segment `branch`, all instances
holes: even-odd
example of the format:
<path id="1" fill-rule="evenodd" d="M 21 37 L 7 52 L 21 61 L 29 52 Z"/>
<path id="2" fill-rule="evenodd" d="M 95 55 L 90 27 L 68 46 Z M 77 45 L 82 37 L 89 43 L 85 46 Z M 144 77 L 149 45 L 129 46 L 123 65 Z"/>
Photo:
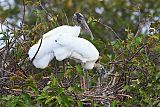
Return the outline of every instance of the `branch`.
<path id="1" fill-rule="evenodd" d="M 26 11 L 25 6 L 25 1 L 23 0 L 23 17 L 22 18 L 21 29 L 24 23 L 25 15 L 25 9 Z"/>
<path id="2" fill-rule="evenodd" d="M 136 38 L 140 32 L 141 28 L 141 16 L 140 18 L 141 15 L 139 15 L 138 20 L 138 29 L 135 35 Z M 140 7 L 138 5 L 138 12 L 141 14 Z"/>
<path id="3" fill-rule="evenodd" d="M 93 22 L 97 22 L 104 26 L 106 27 L 104 28 L 109 28 L 114 34 L 118 39 L 122 41 L 121 39 L 115 31 L 109 26 L 103 23 L 99 20 L 97 21 L 97 20 Z"/>
<path id="4" fill-rule="evenodd" d="M 147 44 L 146 43 L 142 45 L 135 54 L 132 55 L 131 58 L 128 59 L 127 62 L 131 60 L 140 52 L 142 48 L 145 48 L 143 47 Z"/>

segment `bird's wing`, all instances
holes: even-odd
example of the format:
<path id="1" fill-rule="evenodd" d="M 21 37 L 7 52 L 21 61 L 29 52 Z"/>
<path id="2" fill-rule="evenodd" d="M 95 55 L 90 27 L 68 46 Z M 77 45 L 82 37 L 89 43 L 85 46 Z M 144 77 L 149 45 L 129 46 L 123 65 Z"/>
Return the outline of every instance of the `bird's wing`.
<path id="1" fill-rule="evenodd" d="M 95 46 L 87 40 L 82 38 L 73 37 L 69 37 L 61 36 L 56 40 L 55 41 L 56 43 L 66 48 L 71 50 L 73 54 L 73 52 L 77 53 L 72 55 L 71 53 L 71 58 L 72 57 L 76 57 L 78 56 L 76 54 L 77 54 L 84 58 L 87 59 L 85 58 L 92 60 L 97 60 L 99 56 L 99 53 Z"/>
<path id="2" fill-rule="evenodd" d="M 71 50 L 64 47 L 60 45 L 59 44 L 59 48 L 54 49 L 54 54 L 57 60 L 60 61 L 61 61 L 67 58 L 71 55 L 72 51 Z"/>
<path id="3" fill-rule="evenodd" d="M 56 38 L 62 37 L 60 36 L 67 37 L 74 37 L 74 38 L 78 37 L 78 36 L 80 32 L 80 27 L 76 26 L 71 26 L 63 25 L 65 26 L 61 26 L 54 29 L 43 35 L 42 41 L 41 43 L 41 38 L 38 43 L 34 45 L 30 48 L 28 54 L 31 61 L 34 56 L 35 56 L 35 60 L 34 58 L 33 63 L 37 68 L 43 68 L 47 66 L 50 61 L 51 60 L 52 60 L 54 56 L 59 60 L 62 60 L 70 56 L 71 51 L 64 47 L 59 44 L 58 44 L 54 41 L 58 39 Z M 36 53 L 36 57 L 35 55 Z"/>
<path id="4" fill-rule="evenodd" d="M 78 37 L 81 28 L 78 26 L 72 26 L 64 25 L 59 27 L 58 27 L 54 29 L 43 35 L 42 43 L 41 43 L 41 39 L 39 40 L 37 44 L 33 45 L 30 49 L 28 53 L 29 54 L 29 58 L 32 59 L 37 51 L 39 47 L 40 47 L 40 48 L 37 55 L 36 54 L 36 58 L 40 57 L 50 52 L 54 52 L 55 49 L 59 48 L 59 45 L 56 45 L 58 44 L 53 42 L 60 36 L 71 37 Z M 41 46 L 39 45 L 41 44 Z"/>
<path id="5" fill-rule="evenodd" d="M 40 41 L 41 41 L 40 39 L 38 43 L 33 45 L 29 50 L 28 54 L 30 59 L 32 59 L 35 55 L 36 54 L 35 60 L 37 57 L 37 59 L 40 58 L 45 55 L 49 53 L 53 53 L 54 56 L 54 51 L 53 50 L 58 47 L 58 45 L 54 43 L 54 40 L 47 38 L 45 39 L 43 39 L 41 43 Z M 38 50 L 38 54 L 37 52 Z"/>
<path id="6" fill-rule="evenodd" d="M 62 35 L 76 37 L 78 37 L 80 33 L 81 28 L 79 27 L 81 26 L 74 26 L 62 25 L 64 26 L 60 26 L 56 28 L 55 28 L 48 32 L 43 35 L 43 39 L 57 36 Z"/>

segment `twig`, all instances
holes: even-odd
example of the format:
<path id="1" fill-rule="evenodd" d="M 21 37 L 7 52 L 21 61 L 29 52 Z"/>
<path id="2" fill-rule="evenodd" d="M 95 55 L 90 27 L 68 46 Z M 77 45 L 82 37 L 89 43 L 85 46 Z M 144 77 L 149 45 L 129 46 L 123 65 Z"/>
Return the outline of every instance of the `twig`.
<path id="1" fill-rule="evenodd" d="M 119 96 L 124 96 L 130 98 L 132 98 L 132 96 L 124 94 L 116 94 Z"/>
<path id="2" fill-rule="evenodd" d="M 26 79 L 28 76 L 25 71 L 21 68 L 15 60 L 9 55 L 9 56 L 16 65 L 23 73 Z"/>
<path id="3" fill-rule="evenodd" d="M 41 3 L 40 4 L 41 7 L 49 17 L 52 18 L 52 15 L 45 9 Z M 57 24 L 59 27 L 59 23 L 53 18 L 54 20 Z"/>
<path id="4" fill-rule="evenodd" d="M 109 28 L 114 34 L 118 39 L 122 41 L 121 39 L 115 31 L 109 26 L 103 23 L 99 20 L 97 21 L 97 20 L 93 22 L 97 22 L 104 26 L 106 27 L 104 28 Z"/>
<path id="5" fill-rule="evenodd" d="M 105 99 L 110 98 L 111 99 L 115 99 L 117 97 L 111 96 L 97 96 L 93 95 L 81 94 L 77 94 L 77 96 L 86 97 L 94 98 L 98 98 L 100 100 L 101 99 Z"/>
<path id="6" fill-rule="evenodd" d="M 1 68 L 0 67 L 0 71 L 2 71 L 7 72 L 7 73 L 12 75 L 17 76 L 17 75 L 13 73 L 8 71 Z"/>
<path id="7" fill-rule="evenodd" d="M 40 7 L 44 10 L 47 15 L 51 17 L 49 18 L 52 18 L 52 15 L 45 9 L 41 3 L 40 2 Z"/>
<path id="8" fill-rule="evenodd" d="M 113 79 L 113 83 L 112 81 L 111 87 L 115 85 L 117 76 L 114 76 Z M 116 72 L 115 75 L 118 75 L 118 72 Z"/>
<path id="9" fill-rule="evenodd" d="M 131 60 L 140 52 L 142 48 L 145 48 L 143 47 L 147 44 L 143 44 L 138 50 L 138 51 L 131 56 L 127 61 L 126 59 L 127 62 Z"/>
<path id="10" fill-rule="evenodd" d="M 63 10 L 62 10 L 64 14 L 68 25 L 69 25 L 68 17 L 67 16 L 65 11 Z"/>
<path id="11" fill-rule="evenodd" d="M 141 16 L 140 18 L 141 15 L 139 15 L 138 20 L 139 25 L 138 23 L 138 29 L 135 35 L 136 38 L 140 32 L 141 28 Z M 138 12 L 141 14 L 140 7 L 138 5 Z"/>
<path id="12" fill-rule="evenodd" d="M 25 13 L 25 1 L 23 0 L 23 16 L 22 18 L 21 29 L 24 23 Z"/>
<path id="13" fill-rule="evenodd" d="M 3 77 L 1 78 L 0 79 L 0 80 L 9 79 L 9 77 Z"/>

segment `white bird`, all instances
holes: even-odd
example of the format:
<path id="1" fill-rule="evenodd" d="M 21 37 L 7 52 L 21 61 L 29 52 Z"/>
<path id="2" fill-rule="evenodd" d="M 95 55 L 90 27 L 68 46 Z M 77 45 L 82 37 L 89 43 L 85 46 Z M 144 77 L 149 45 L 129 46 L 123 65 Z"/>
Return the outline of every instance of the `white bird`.
<path id="1" fill-rule="evenodd" d="M 71 51 L 66 48 L 61 46 L 55 42 L 56 39 L 61 36 L 66 38 L 67 41 L 69 39 L 65 37 L 71 37 L 78 38 L 79 34 L 80 34 L 81 26 L 82 26 L 88 31 L 91 36 L 92 40 L 93 38 L 93 37 L 92 33 L 89 28 L 82 14 L 78 13 L 75 13 L 73 19 L 77 22 L 78 26 L 72 26 L 64 25 L 56 28 L 50 31 L 43 35 L 42 40 L 42 44 L 40 39 L 37 44 L 33 45 L 29 50 L 28 55 L 29 55 L 29 59 L 32 60 L 33 58 L 33 63 L 35 67 L 43 69 L 47 67 L 50 61 L 51 61 L 55 56 L 58 61 L 61 61 L 67 58 L 69 58 L 70 55 L 71 57 Z M 71 41 L 70 44 L 74 45 Z M 81 44 L 80 42 L 79 44 Z M 38 49 L 39 47 L 39 51 Z"/>
<path id="2" fill-rule="evenodd" d="M 82 38 L 78 37 L 80 33 L 81 27 L 84 27 L 88 32 L 91 36 L 92 40 L 93 38 L 93 37 L 92 33 L 89 28 L 82 14 L 79 13 L 75 13 L 73 18 L 76 22 L 79 25 L 77 26 L 72 26 L 64 25 L 56 28 L 43 35 L 42 42 L 40 39 L 39 42 L 31 47 L 28 53 L 29 55 L 30 60 L 33 60 L 33 64 L 38 68 L 39 68 L 43 69 L 47 67 L 49 63 L 54 57 L 59 61 L 61 61 L 67 58 L 73 59 L 82 64 L 83 69 L 93 69 L 94 66 L 99 57 L 99 53 L 95 46 L 87 40 Z"/>
<path id="3" fill-rule="evenodd" d="M 49 63 L 55 56 L 55 51 L 59 49 L 59 47 L 54 41 L 59 37 L 57 36 L 64 35 L 67 37 L 70 36 L 75 37 L 73 36 L 77 37 L 79 36 L 80 30 L 81 28 L 78 26 L 70 26 L 64 25 L 59 27 L 58 27 L 50 31 L 43 35 L 42 39 L 42 43 L 41 44 L 41 39 L 39 40 L 37 44 L 33 45 L 30 49 L 28 53 L 30 61 L 31 60 L 33 59 L 33 62 L 33 63 L 36 68 L 40 68 L 43 69 L 47 67 Z M 61 60 L 59 58 L 59 61 L 63 60 L 64 58 L 64 56 L 61 56 Z M 37 55 L 36 53 L 37 51 L 38 51 Z M 34 60 L 33 58 L 35 56 Z M 38 49 L 39 47 L 39 51 Z M 36 54 L 36 56 L 35 55 Z"/>

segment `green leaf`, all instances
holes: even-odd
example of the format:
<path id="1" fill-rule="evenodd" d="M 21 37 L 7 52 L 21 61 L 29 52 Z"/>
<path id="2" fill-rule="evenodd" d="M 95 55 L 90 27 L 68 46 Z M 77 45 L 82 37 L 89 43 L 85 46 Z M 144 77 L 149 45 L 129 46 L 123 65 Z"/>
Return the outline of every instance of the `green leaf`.
<path id="1" fill-rule="evenodd" d="M 52 87 L 57 86 L 58 86 L 58 83 L 54 75 L 53 74 L 52 72 L 51 77 L 51 82 L 50 83 Z"/>
<path id="2" fill-rule="evenodd" d="M 125 85 L 123 88 L 123 91 L 125 91 L 129 90 L 129 85 Z"/>
<path id="3" fill-rule="evenodd" d="M 40 100 L 45 99 L 48 97 L 46 96 L 41 95 L 37 97 L 36 100 L 36 101 Z"/>
<path id="4" fill-rule="evenodd" d="M 76 71 L 82 76 L 84 76 L 84 73 L 82 67 L 80 65 L 76 65 Z"/>
<path id="5" fill-rule="evenodd" d="M 63 88 L 59 88 L 56 90 L 56 94 L 59 95 L 63 93 L 64 91 L 64 89 Z"/>
<path id="6" fill-rule="evenodd" d="M 113 100 L 111 104 L 111 107 L 116 107 L 118 103 L 118 101 L 117 100 Z"/>
<path id="7" fill-rule="evenodd" d="M 154 107 L 155 106 L 158 105 L 160 105 L 160 100 L 157 100 L 153 102 Z M 158 107 L 160 106 L 156 106 Z"/>
<path id="8" fill-rule="evenodd" d="M 62 100 L 61 96 L 59 96 L 58 95 L 57 100 L 60 105 L 62 105 Z"/>
<path id="9" fill-rule="evenodd" d="M 68 89 L 69 92 L 72 92 L 74 89 L 71 85 Z"/>
<path id="10" fill-rule="evenodd" d="M 22 95 L 21 95 L 25 102 L 24 101 L 25 107 L 30 107 L 31 105 L 31 100 L 30 95 L 26 93 L 22 93 Z"/>
<path id="11" fill-rule="evenodd" d="M 57 100 L 60 100 L 57 102 L 60 102 L 58 103 L 64 107 L 70 107 L 72 104 L 73 99 L 69 96 L 64 95 L 60 95 L 62 96 L 59 96 Z"/>
<path id="12" fill-rule="evenodd" d="M 37 87 L 32 85 L 27 87 L 30 88 L 31 88 L 32 91 L 37 95 L 39 94 L 39 91 Z"/>
<path id="13" fill-rule="evenodd" d="M 82 88 L 77 85 L 73 85 L 69 87 L 68 90 L 70 92 L 83 92 L 83 90 L 81 89 Z"/>
<path id="14" fill-rule="evenodd" d="M 135 42 L 138 44 L 142 43 L 142 37 L 135 37 Z"/>
<path id="15" fill-rule="evenodd" d="M 83 107 L 83 103 L 82 102 L 78 100 L 77 102 L 78 106 L 79 107 Z"/>
<path id="16" fill-rule="evenodd" d="M 53 100 L 57 98 L 56 96 L 54 96 L 47 98 L 47 100 L 45 102 L 45 104 L 48 104 L 49 103 Z"/>
<path id="17" fill-rule="evenodd" d="M 157 107 L 160 107 L 160 103 L 158 103 Z"/>
<path id="18" fill-rule="evenodd" d="M 44 93 L 45 92 L 51 87 L 49 86 L 45 86 L 43 89 Z"/>

